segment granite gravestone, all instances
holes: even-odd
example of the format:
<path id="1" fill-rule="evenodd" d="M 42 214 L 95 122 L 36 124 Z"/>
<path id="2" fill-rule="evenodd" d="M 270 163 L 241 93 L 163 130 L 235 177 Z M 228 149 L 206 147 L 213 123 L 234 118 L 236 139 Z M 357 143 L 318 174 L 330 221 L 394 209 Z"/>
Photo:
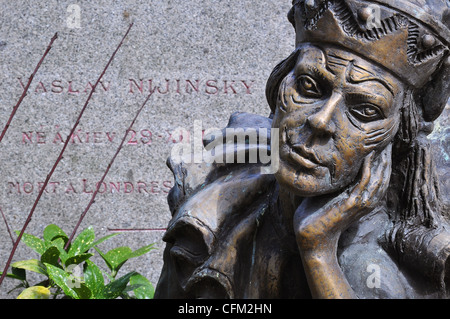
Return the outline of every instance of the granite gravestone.
<path id="1" fill-rule="evenodd" d="M 0 206 L 11 230 L 20 230 L 48 174 L 67 138 L 70 142 L 39 203 L 26 232 L 40 237 L 46 225 L 53 223 L 70 233 L 90 200 L 94 190 L 138 109 L 150 91 L 154 93 L 134 125 L 105 180 L 100 186 L 96 201 L 83 221 L 80 230 L 92 224 L 98 237 L 118 231 L 123 233 L 104 246 L 105 251 L 122 244 L 135 248 L 154 242 L 157 249 L 142 257 L 127 263 L 124 270 L 137 270 L 156 284 L 161 270 L 163 246 L 161 239 L 170 216 L 165 197 L 173 184 L 173 176 L 166 166 L 166 160 L 173 146 L 180 142 L 180 134 L 173 134 L 179 126 L 191 132 L 195 120 L 201 119 L 203 128 L 221 127 L 232 112 L 239 110 L 268 115 L 264 92 L 266 80 L 273 66 L 292 49 L 292 42 L 281 43 L 280 38 L 294 35 L 285 16 L 290 5 L 289 1 L 268 1 L 263 4 L 252 1 L 99 1 L 95 2 L 57 1 L 5 1 L 1 0 L 0 54 L 1 58 L 0 117 L 3 128 L 52 36 L 58 31 L 58 37 L 33 80 L 1 144 Z M 98 86 L 74 134 L 68 135 L 94 84 L 132 21 L 132 28 Z M 13 245 L 3 217 L 0 224 L 0 259 L 3 270 Z M 36 258 L 36 254 L 21 243 L 12 261 Z M 0 298 L 14 298 L 6 293 L 16 284 L 6 278 L 0 290 Z"/>

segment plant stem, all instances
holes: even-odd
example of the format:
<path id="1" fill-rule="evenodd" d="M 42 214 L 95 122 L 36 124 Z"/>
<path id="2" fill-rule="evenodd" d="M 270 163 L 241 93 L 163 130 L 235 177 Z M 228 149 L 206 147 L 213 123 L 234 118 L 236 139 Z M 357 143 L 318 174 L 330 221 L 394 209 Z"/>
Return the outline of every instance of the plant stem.
<path id="1" fill-rule="evenodd" d="M 133 24 L 131 22 L 127 31 L 106 65 L 103 71 L 97 80 L 90 93 L 71 131 L 68 136 L 60 153 L 50 172 L 47 176 L 45 181 L 36 199 L 30 212 L 14 245 L 4 269 L 4 270 L 0 278 L 0 285 L 1 285 L 6 275 L 8 269 L 16 250 L 19 243 L 27 227 L 30 222 L 36 207 L 49 181 L 60 161 L 62 160 L 64 152 L 72 135 L 76 129 L 85 110 L 95 90 L 115 56 L 129 32 Z"/>
<path id="2" fill-rule="evenodd" d="M 5 215 L 1 207 L 0 208 L 0 212 L 2 216 L 6 226 L 7 230 L 12 241 L 13 246 L 15 242 L 15 240 L 13 236 L 8 223 Z"/>
<path id="3" fill-rule="evenodd" d="M 43 61 L 50 50 L 54 41 L 57 39 L 57 33 L 55 33 L 50 42 L 46 50 L 35 68 L 34 72 L 33 72 L 29 78 L 28 82 L 24 89 L 22 94 L 10 115 L 10 116 L 0 136 L 0 142 L 1 142 L 6 133 L 15 114 L 20 105 L 27 94 L 27 92 L 35 75 L 40 67 Z"/>
<path id="4" fill-rule="evenodd" d="M 108 165 L 102 177 L 98 183 L 94 193 L 93 194 L 90 201 L 85 209 L 81 215 L 77 224 L 76 225 L 65 246 L 65 249 L 67 249 L 76 233 L 82 221 L 93 203 L 94 203 L 100 187 L 113 164 L 118 154 L 122 148 L 127 136 L 132 128 L 139 115 L 154 92 L 154 88 L 147 97 L 146 99 L 138 110 L 135 116 L 130 125 L 126 131 L 122 139 L 120 144 L 111 160 Z"/>

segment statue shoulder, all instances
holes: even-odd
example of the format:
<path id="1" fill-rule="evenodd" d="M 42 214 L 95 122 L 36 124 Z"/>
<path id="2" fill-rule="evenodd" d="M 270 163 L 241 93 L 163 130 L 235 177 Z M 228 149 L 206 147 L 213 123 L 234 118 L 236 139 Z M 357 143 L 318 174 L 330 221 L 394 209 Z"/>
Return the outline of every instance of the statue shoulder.
<path id="1" fill-rule="evenodd" d="M 342 236 L 339 245 L 338 256 L 339 264 L 349 283 L 359 298 L 373 299 L 442 298 L 445 287 L 442 283 L 444 275 L 447 271 L 446 267 L 450 256 L 450 233 L 446 230 L 430 233 L 430 239 L 404 238 L 403 254 L 401 256 L 390 248 L 386 241 L 385 230 L 388 222 L 386 214 L 380 211 L 369 215 L 359 223 L 351 226 Z M 423 253 L 421 255 L 417 254 L 418 249 Z M 410 237 L 414 235 L 415 232 L 410 232 Z M 408 243 L 415 243 L 411 248 Z"/>
<path id="2" fill-rule="evenodd" d="M 339 256 L 339 263 L 348 281 L 358 298 L 365 299 L 403 299 L 412 297 L 408 287 L 407 281 L 400 270 L 397 263 L 380 247 L 373 243 L 368 244 L 362 243 L 355 243 L 345 249 Z"/>

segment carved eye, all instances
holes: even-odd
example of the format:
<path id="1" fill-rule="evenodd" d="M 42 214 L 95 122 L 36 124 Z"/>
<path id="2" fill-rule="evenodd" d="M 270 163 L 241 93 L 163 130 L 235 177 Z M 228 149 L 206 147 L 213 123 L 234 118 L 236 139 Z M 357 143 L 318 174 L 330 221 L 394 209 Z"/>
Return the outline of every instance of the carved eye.
<path id="1" fill-rule="evenodd" d="M 320 98 L 322 95 L 322 93 L 319 87 L 319 86 L 315 80 L 309 76 L 305 75 L 302 75 L 298 78 L 297 83 L 297 87 L 298 91 L 303 97 L 310 98 Z"/>
<path id="2" fill-rule="evenodd" d="M 358 120 L 365 122 L 368 122 L 380 120 L 384 118 L 383 114 L 382 113 L 379 108 L 374 105 L 370 104 L 363 104 L 365 105 L 360 105 L 353 108 L 350 111 L 354 117 L 355 116 Z"/>

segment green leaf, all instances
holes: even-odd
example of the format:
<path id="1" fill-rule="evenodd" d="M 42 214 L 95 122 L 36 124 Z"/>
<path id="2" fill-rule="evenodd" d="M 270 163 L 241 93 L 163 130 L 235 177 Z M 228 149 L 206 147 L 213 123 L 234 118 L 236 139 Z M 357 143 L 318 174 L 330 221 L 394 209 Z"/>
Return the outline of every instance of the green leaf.
<path id="1" fill-rule="evenodd" d="M 8 278 L 20 280 L 22 281 L 25 280 L 22 276 L 19 276 L 15 274 L 11 273 L 7 273 L 6 276 Z M 0 277 L 3 273 L 4 272 L 0 272 Z M 20 270 L 22 270 L 21 268 Z"/>
<path id="2" fill-rule="evenodd" d="M 112 237 L 113 237 L 120 234 L 121 233 L 112 233 L 114 234 L 110 234 L 101 238 L 93 243 L 92 246 L 96 246 Z"/>
<path id="3" fill-rule="evenodd" d="M 125 262 L 131 258 L 138 257 L 148 252 L 153 249 L 153 244 L 146 246 L 134 251 L 129 247 L 123 246 L 125 247 L 120 247 L 113 249 L 109 251 L 105 254 L 100 251 L 97 247 L 93 247 L 99 252 L 100 255 L 105 261 L 109 268 L 113 272 L 114 276 L 118 272 Z"/>
<path id="4" fill-rule="evenodd" d="M 45 228 L 43 233 L 43 237 L 46 242 L 51 242 L 56 239 L 58 238 L 62 238 L 66 244 L 68 240 L 68 237 L 64 231 L 56 225 L 52 224 L 50 225 L 49 225 Z"/>
<path id="5" fill-rule="evenodd" d="M 134 286 L 135 285 L 140 286 L 137 288 L 133 289 L 134 294 L 137 299 L 153 299 L 154 293 L 154 288 L 153 286 L 147 278 L 139 274 L 134 274 L 130 279 L 130 285 Z"/>
<path id="6" fill-rule="evenodd" d="M 46 264 L 49 277 L 55 284 L 63 290 L 66 295 L 75 299 L 79 299 L 78 294 L 71 288 L 74 286 L 73 281 L 69 273 L 59 268 L 49 264 Z"/>
<path id="7" fill-rule="evenodd" d="M 65 249 L 64 248 L 66 243 L 63 238 L 57 238 L 52 241 L 52 246 L 56 247 L 59 251 L 60 255 L 59 257 L 63 263 L 65 263 L 68 257 L 68 255 Z"/>
<path id="8" fill-rule="evenodd" d="M 21 292 L 17 298 L 18 299 L 49 299 L 50 297 L 50 291 L 48 288 L 41 286 L 34 286 L 26 289 Z"/>
<path id="9" fill-rule="evenodd" d="M 58 262 L 60 254 L 60 253 L 59 249 L 55 246 L 50 246 L 52 247 L 48 247 L 46 251 L 42 254 L 41 258 L 41 262 L 43 263 L 47 263 L 55 266 L 59 266 L 59 262 Z"/>
<path id="10" fill-rule="evenodd" d="M 61 288 L 66 295 L 72 298 L 77 299 L 89 299 L 91 296 L 91 292 L 89 288 L 79 279 L 81 278 L 76 278 L 71 274 L 62 269 L 49 264 L 45 264 L 50 278 L 55 284 Z"/>
<path id="11" fill-rule="evenodd" d="M 140 248 L 133 252 L 129 255 L 128 259 L 138 257 L 145 254 L 154 249 L 154 247 L 153 249 L 154 244 L 151 244 Z"/>
<path id="12" fill-rule="evenodd" d="M 44 241 L 35 236 L 28 234 L 24 233 L 21 239 L 26 245 L 41 255 L 45 252 L 45 245 Z M 19 235 L 21 231 L 16 231 L 16 234 Z"/>
<path id="13" fill-rule="evenodd" d="M 118 247 L 111 250 L 106 253 L 105 256 L 109 262 L 112 267 L 112 270 L 117 273 L 118 271 L 121 267 L 129 258 L 129 256 L 132 252 L 131 248 L 125 246 L 123 247 Z"/>
<path id="14" fill-rule="evenodd" d="M 75 287 L 73 288 L 76 292 L 79 297 L 79 299 L 90 299 L 92 295 L 92 294 L 89 288 L 83 283 L 81 283 L 79 287 Z"/>
<path id="15" fill-rule="evenodd" d="M 103 276 L 107 278 L 109 282 L 114 281 L 115 279 L 111 274 L 102 270 L 102 274 L 105 275 Z"/>
<path id="16" fill-rule="evenodd" d="M 36 259 L 32 259 L 30 260 L 20 261 L 16 262 L 11 265 L 14 269 L 15 268 L 23 269 L 39 273 L 48 276 L 45 265 L 40 261 Z"/>
<path id="17" fill-rule="evenodd" d="M 81 254 L 71 257 L 67 258 L 66 262 L 65 260 L 65 265 L 67 266 L 73 264 L 77 264 L 77 265 L 87 260 L 91 257 L 95 255 L 91 253 L 83 253 L 85 254 Z"/>
<path id="18" fill-rule="evenodd" d="M 110 263 L 106 256 L 98 247 L 94 247 L 94 248 L 99 254 L 105 262 L 108 267 L 111 271 L 113 270 L 113 266 Z"/>
<path id="19" fill-rule="evenodd" d="M 104 287 L 104 289 L 102 293 L 102 298 L 105 299 L 115 299 L 120 296 L 127 286 L 128 283 L 131 277 L 137 273 L 133 271 L 113 281 Z"/>
<path id="20" fill-rule="evenodd" d="M 13 275 L 15 279 L 24 280 L 25 282 L 26 278 L 26 273 L 25 269 L 16 268 L 12 267 L 12 275 Z M 0 274 L 1 276 L 1 272 Z"/>
<path id="21" fill-rule="evenodd" d="M 84 230 L 76 237 L 74 241 L 73 241 L 68 253 L 69 257 L 75 256 L 86 252 L 91 248 L 93 243 L 94 243 L 95 235 L 92 226 L 90 226 Z"/>
<path id="22" fill-rule="evenodd" d="M 132 284 L 134 285 L 128 284 L 130 285 L 127 285 L 123 292 L 126 293 L 134 290 L 140 287 L 142 287 L 142 285 L 140 284 Z M 124 294 L 120 295 L 123 296 L 124 296 Z"/>
<path id="23" fill-rule="evenodd" d="M 84 273 L 84 278 L 86 286 L 91 290 L 93 299 L 101 298 L 103 290 L 105 286 L 104 282 L 104 278 L 102 272 L 98 266 L 88 259 L 85 264 Z"/>

